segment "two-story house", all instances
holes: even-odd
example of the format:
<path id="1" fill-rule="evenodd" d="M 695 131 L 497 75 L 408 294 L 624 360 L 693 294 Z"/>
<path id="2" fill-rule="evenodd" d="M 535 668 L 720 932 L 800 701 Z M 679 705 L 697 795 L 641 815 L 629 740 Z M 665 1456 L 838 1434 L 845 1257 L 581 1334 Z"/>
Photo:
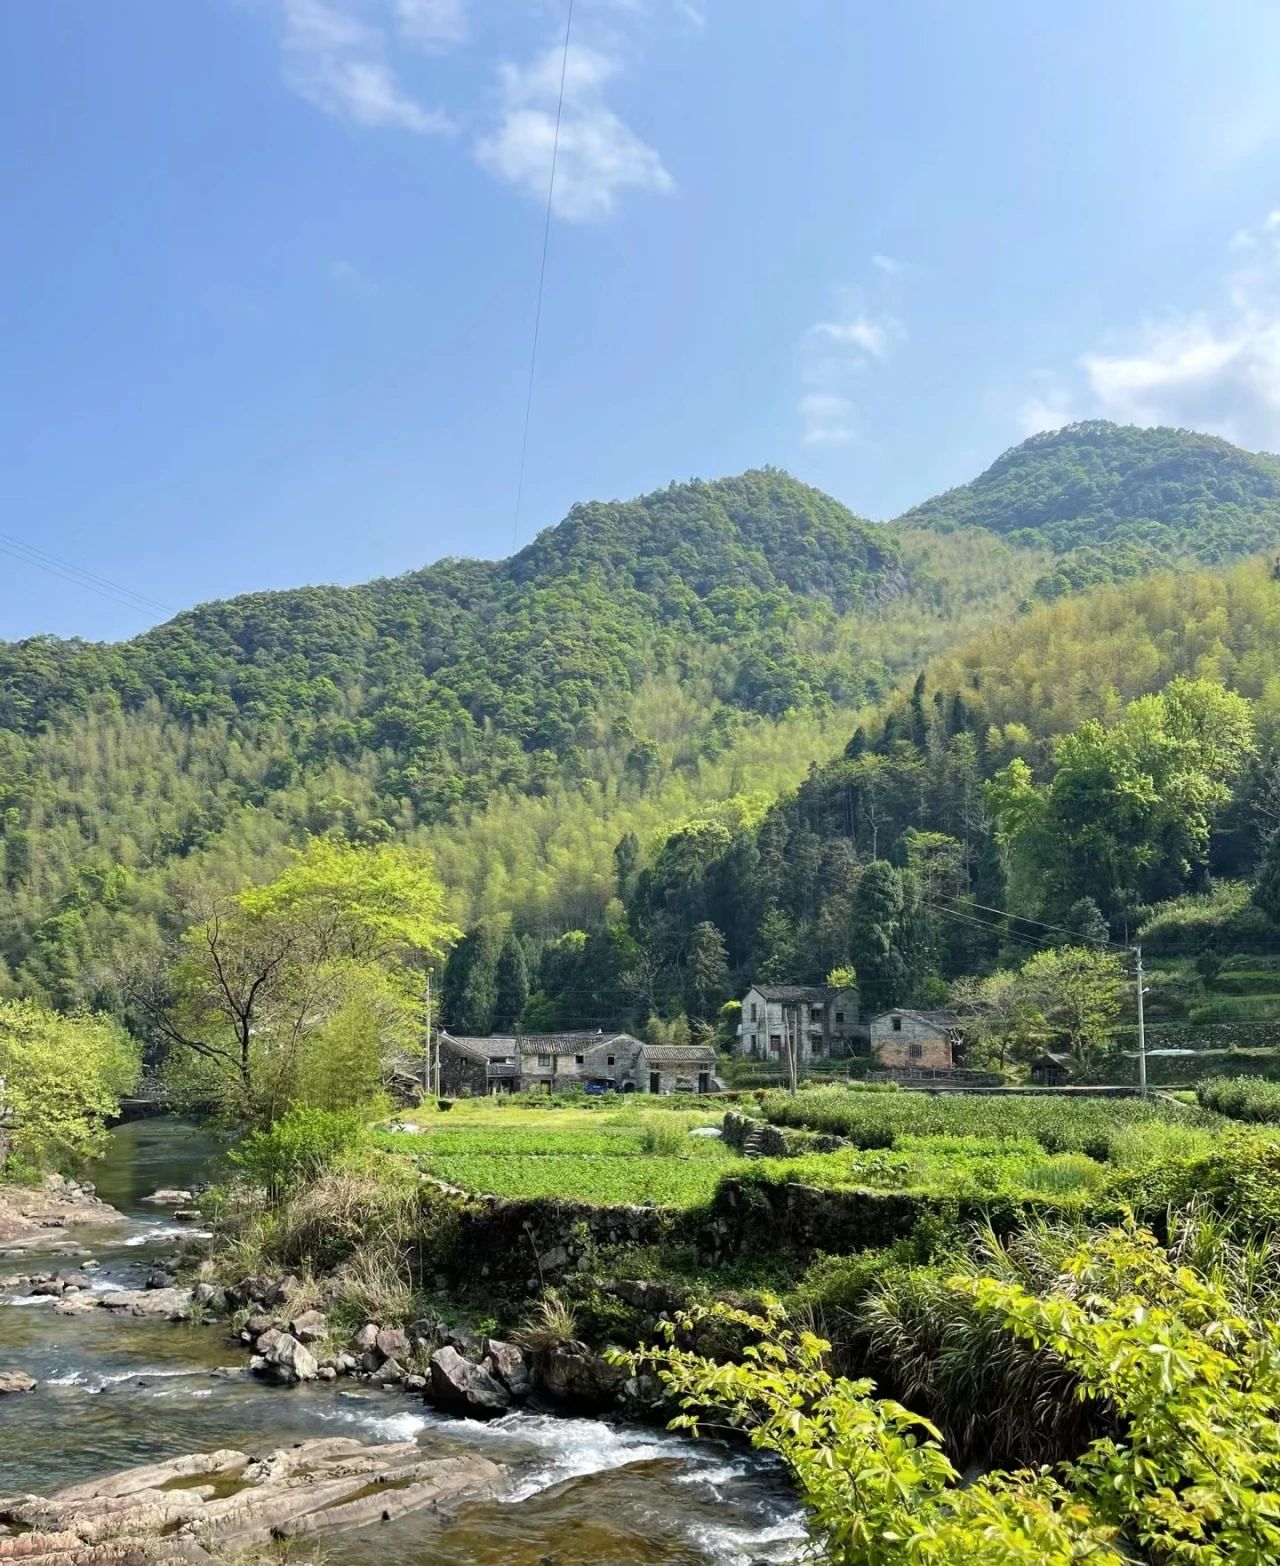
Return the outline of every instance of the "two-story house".
<path id="1" fill-rule="evenodd" d="M 598 1032 L 479 1037 L 454 1036 L 446 1031 L 439 1034 L 441 1092 L 447 1097 L 471 1097 L 530 1091 L 552 1093 L 577 1085 L 595 1092 L 613 1091 L 664 1094 L 677 1091 L 710 1092 L 719 1087 L 715 1077 L 716 1054 L 709 1045 L 647 1045 L 630 1034 Z"/>
<path id="2" fill-rule="evenodd" d="M 859 1022 L 859 999 L 857 989 L 790 985 L 753 985 L 743 999 L 736 1053 L 747 1058 L 785 1062 L 787 1036 L 798 1040 L 797 1063 L 803 1065 L 821 1059 L 840 1058 L 857 1052 L 867 1037 Z"/>

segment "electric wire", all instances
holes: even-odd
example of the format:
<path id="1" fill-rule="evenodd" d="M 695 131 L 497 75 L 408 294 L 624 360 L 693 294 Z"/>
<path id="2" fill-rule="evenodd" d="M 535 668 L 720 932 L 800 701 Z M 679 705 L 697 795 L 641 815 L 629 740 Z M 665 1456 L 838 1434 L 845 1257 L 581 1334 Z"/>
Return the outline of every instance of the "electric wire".
<path id="1" fill-rule="evenodd" d="M 0 551 L 14 559 L 128 607 L 155 610 L 166 614 L 174 612 L 171 606 L 162 603 L 123 584 L 112 581 L 6 534 L 0 534 Z"/>

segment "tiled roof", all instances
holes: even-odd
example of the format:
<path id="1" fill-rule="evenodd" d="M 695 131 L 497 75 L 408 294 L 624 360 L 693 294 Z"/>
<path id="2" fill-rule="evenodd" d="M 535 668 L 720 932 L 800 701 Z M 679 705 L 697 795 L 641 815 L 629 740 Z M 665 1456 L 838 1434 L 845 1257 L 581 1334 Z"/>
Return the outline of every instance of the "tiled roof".
<path id="1" fill-rule="evenodd" d="M 442 1043 L 457 1053 L 474 1060 L 490 1060 L 538 1054 L 583 1054 L 606 1045 L 626 1047 L 638 1045 L 639 1041 L 624 1033 L 604 1034 L 599 1031 L 534 1035 L 473 1037 L 453 1035 L 443 1030 L 440 1037 Z"/>
<path id="2" fill-rule="evenodd" d="M 642 1050 L 643 1059 L 650 1064 L 672 1064 L 707 1065 L 714 1064 L 717 1060 L 715 1049 L 707 1045 L 643 1045 Z"/>
<path id="3" fill-rule="evenodd" d="M 941 1029 L 948 1030 L 956 1028 L 960 1025 L 960 1020 L 956 1013 L 948 1011 L 929 1011 L 906 1008 L 896 1008 L 891 1011 L 881 1013 L 872 1019 L 873 1024 L 884 1021 L 893 1016 L 909 1017 Z"/>
<path id="4" fill-rule="evenodd" d="M 824 1004 L 835 992 L 819 986 L 803 986 L 799 985 L 781 986 L 756 985 L 752 987 L 768 1001 L 782 1003 L 806 1002 Z"/>

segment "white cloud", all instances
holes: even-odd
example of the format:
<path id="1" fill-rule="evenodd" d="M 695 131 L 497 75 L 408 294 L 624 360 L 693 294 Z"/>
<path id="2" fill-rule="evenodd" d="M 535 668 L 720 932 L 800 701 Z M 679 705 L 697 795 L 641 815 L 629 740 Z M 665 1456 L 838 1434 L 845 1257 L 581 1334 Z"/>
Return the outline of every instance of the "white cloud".
<path id="1" fill-rule="evenodd" d="M 878 253 L 872 255 L 871 260 L 873 266 L 878 270 L 889 276 L 897 275 L 905 269 L 905 263 L 888 255 Z"/>
<path id="2" fill-rule="evenodd" d="M 507 63 L 500 67 L 501 114 L 497 125 L 475 143 L 477 160 L 493 174 L 544 200 L 550 183 L 562 68 L 564 73 L 564 104 L 556 159 L 553 211 L 567 221 L 591 221 L 608 217 L 616 208 L 621 191 L 633 189 L 666 194 L 675 186 L 658 153 L 633 132 L 604 101 L 604 88 L 621 68 L 617 56 L 583 45 L 573 45 L 566 58 L 561 46 L 553 46 L 522 67 Z"/>
<path id="3" fill-rule="evenodd" d="M 408 42 L 432 52 L 441 51 L 461 42 L 466 38 L 468 29 L 466 0 L 393 0 L 394 13 L 400 32 Z"/>
<path id="4" fill-rule="evenodd" d="M 286 81 L 300 96 L 326 112 L 370 128 L 397 128 L 420 134 L 439 134 L 455 129 L 447 114 L 424 106 L 401 86 L 389 58 L 385 32 L 339 0 L 281 0 L 284 28 L 283 48 Z"/>
<path id="5" fill-rule="evenodd" d="M 798 407 L 803 420 L 805 441 L 812 444 L 847 444 L 858 437 L 856 404 L 849 398 L 835 393 L 811 393 L 803 396 Z"/>
<path id="6" fill-rule="evenodd" d="M 1280 447 L 1280 211 L 1269 213 L 1256 228 L 1238 231 L 1229 244 L 1236 261 L 1224 277 L 1219 299 L 1213 306 L 1168 314 L 1145 322 L 1078 358 L 1069 378 L 1064 378 L 1051 398 L 1040 387 L 1021 409 L 1023 426 L 1052 427 L 1080 417 L 1102 417 L 1128 423 L 1173 425 L 1202 429 L 1252 447 Z"/>
<path id="7" fill-rule="evenodd" d="M 864 312 L 847 319 L 821 322 L 809 329 L 813 338 L 839 348 L 856 350 L 875 359 L 885 359 L 895 337 L 901 335 L 901 326 L 893 317 L 885 315 L 876 319 Z"/>
<path id="8" fill-rule="evenodd" d="M 859 439 L 858 403 L 850 392 L 851 384 L 884 364 L 907 334 L 901 320 L 867 300 L 862 290 L 845 290 L 841 311 L 827 319 L 819 320 L 806 330 L 801 341 L 800 368 L 807 390 L 799 399 L 798 408 L 806 443 L 836 445 Z M 873 257 L 870 264 L 881 277 L 870 292 L 881 297 L 892 290 L 888 270 Z"/>

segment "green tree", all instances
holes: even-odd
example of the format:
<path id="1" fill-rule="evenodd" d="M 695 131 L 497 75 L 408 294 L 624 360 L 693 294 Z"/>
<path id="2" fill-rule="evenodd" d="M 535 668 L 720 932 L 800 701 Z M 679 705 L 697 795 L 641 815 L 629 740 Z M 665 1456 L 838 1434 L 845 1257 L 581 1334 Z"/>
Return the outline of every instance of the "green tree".
<path id="1" fill-rule="evenodd" d="M 952 1005 L 963 1018 L 967 1060 L 975 1065 L 992 1067 L 1003 1072 L 1009 1065 L 1027 1063 L 1042 1044 L 1047 1027 L 1030 984 L 1023 975 L 1009 970 L 999 970 L 986 977 L 965 977 L 952 986 Z"/>
<path id="2" fill-rule="evenodd" d="M 1120 1016 L 1125 984 L 1123 967 L 1118 955 L 1086 948 L 1067 947 L 1048 949 L 1031 957 L 1018 975 L 1034 1007 L 1043 1019 L 1049 1040 L 1082 1064 L 1107 1047 Z"/>
<path id="3" fill-rule="evenodd" d="M 275 881 L 210 906 L 160 961 L 128 968 L 121 979 L 129 1003 L 168 1049 L 171 1082 L 190 1099 L 214 1104 L 235 1120 L 269 1122 L 306 1091 L 306 1083 L 335 1082 L 341 1074 L 323 1062 L 326 1049 L 338 1049 L 351 1083 L 371 1080 L 394 1055 L 414 1050 L 418 1031 L 422 964 L 440 955 L 457 932 L 442 918 L 443 893 L 424 860 L 395 845 L 367 848 L 314 840 Z M 358 1039 L 366 1064 L 358 1073 L 351 1058 Z"/>
<path id="4" fill-rule="evenodd" d="M 1272 923 L 1280 925 L 1280 830 L 1275 830 L 1267 839 L 1261 861 L 1257 880 L 1251 898 Z"/>
<path id="5" fill-rule="evenodd" d="M 469 929 L 452 951 L 445 966 L 442 987 L 442 1009 L 446 1025 L 456 1033 L 469 1036 L 485 1036 L 491 1032 L 497 996 L 497 967 L 503 944 L 501 929 L 488 921 Z"/>
<path id="6" fill-rule="evenodd" d="M 685 996 L 688 1015 L 704 1020 L 712 1017 L 726 999 L 729 989 L 729 971 L 727 951 L 724 939 L 718 928 L 708 920 L 695 925 L 692 934 L 686 972 Z"/>
<path id="7" fill-rule="evenodd" d="M 491 1021 L 492 1030 L 499 1033 L 509 1033 L 522 1015 L 529 998 L 529 980 L 524 952 L 518 940 L 509 933 L 503 942 L 495 968 L 494 987 L 494 1002 Z"/>
<path id="8" fill-rule="evenodd" d="M 59 1015 L 28 1000 L 0 1000 L 0 1162 L 35 1169 L 72 1167 L 102 1149 L 106 1120 L 118 1111 L 120 1098 L 135 1084 L 139 1069 L 139 1051 L 135 1042 L 110 1017 L 86 1014 Z"/>
<path id="9" fill-rule="evenodd" d="M 863 872 L 857 884 L 849 930 L 851 957 L 859 977 L 862 1000 L 869 1014 L 873 1015 L 900 1003 L 905 997 L 909 981 L 909 971 L 901 949 L 903 932 L 904 894 L 901 875 L 894 866 L 885 861 L 873 861 Z"/>

